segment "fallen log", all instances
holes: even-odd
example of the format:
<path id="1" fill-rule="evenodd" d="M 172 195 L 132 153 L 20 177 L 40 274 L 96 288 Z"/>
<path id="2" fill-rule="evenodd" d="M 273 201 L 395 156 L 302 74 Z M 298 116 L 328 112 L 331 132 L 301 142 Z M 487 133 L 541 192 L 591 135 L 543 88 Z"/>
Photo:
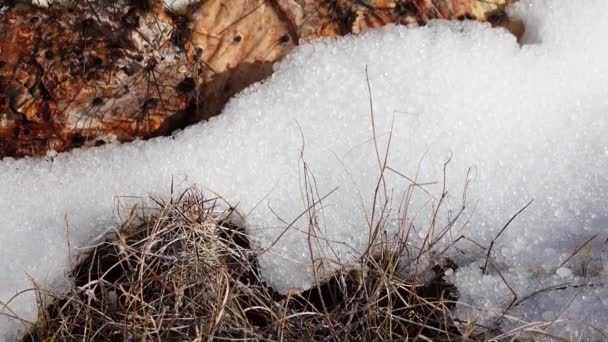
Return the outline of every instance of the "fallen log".
<path id="1" fill-rule="evenodd" d="M 504 10 L 508 0 L 483 1 L 471 0 L 225 0 L 192 1 L 180 7 L 167 6 L 168 0 L 72 0 L 40 7 L 22 3 L 0 4 L 0 157 L 42 156 L 51 151 L 65 151 L 77 147 L 98 145 L 113 141 L 126 141 L 163 135 L 218 114 L 230 97 L 249 85 L 262 80 L 272 74 L 272 65 L 299 44 L 316 38 L 358 33 L 387 24 L 424 24 L 433 18 L 489 20 L 507 27 L 518 36 L 524 31 L 521 25 L 505 19 Z"/>

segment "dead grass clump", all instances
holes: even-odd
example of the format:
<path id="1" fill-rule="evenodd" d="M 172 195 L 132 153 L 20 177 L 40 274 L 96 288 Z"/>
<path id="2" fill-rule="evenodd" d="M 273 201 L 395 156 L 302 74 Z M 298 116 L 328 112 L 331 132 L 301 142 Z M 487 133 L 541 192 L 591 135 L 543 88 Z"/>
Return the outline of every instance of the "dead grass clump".
<path id="1" fill-rule="evenodd" d="M 79 264 L 73 272 L 75 285 L 66 296 L 52 296 L 55 300 L 47 309 L 41 310 L 37 326 L 26 339 L 33 340 L 132 340 L 144 338 L 165 339 L 177 339 L 209 333 L 207 323 L 216 320 L 221 313 L 214 310 L 220 306 L 229 271 L 226 252 L 238 252 L 237 248 L 227 245 L 231 243 L 220 235 L 226 228 L 217 220 L 226 214 L 216 208 L 215 201 L 207 200 L 193 193 L 186 193 L 178 202 L 159 203 L 159 207 L 151 216 L 143 217 L 134 211 L 113 238 L 93 248 L 87 258 Z"/>
<path id="2" fill-rule="evenodd" d="M 316 287 L 304 292 L 280 295 L 264 284 L 259 276 L 255 253 L 242 229 L 230 223 L 236 212 L 218 204 L 219 199 L 205 199 L 199 191 L 189 190 L 177 199 L 166 202 L 158 201 L 158 208 L 144 216 L 134 211 L 115 236 L 93 248 L 86 259 L 73 270 L 74 286 L 64 295 L 41 293 L 39 320 L 23 341 L 102 341 L 243 340 L 313 340 L 324 341 L 400 339 L 439 340 L 459 340 L 473 335 L 462 330 L 449 316 L 455 294 L 454 288 L 442 281 L 443 271 L 437 267 L 436 278 L 423 286 L 414 286 L 398 276 L 399 253 L 386 248 L 362 258 L 366 271 L 342 270 Z M 52 299 L 48 305 L 42 298 Z"/>

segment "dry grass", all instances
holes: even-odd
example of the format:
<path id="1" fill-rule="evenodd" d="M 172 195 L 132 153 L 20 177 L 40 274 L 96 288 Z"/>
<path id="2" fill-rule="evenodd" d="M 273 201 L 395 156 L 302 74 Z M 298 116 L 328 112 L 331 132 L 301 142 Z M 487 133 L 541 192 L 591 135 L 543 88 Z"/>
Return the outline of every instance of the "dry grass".
<path id="1" fill-rule="evenodd" d="M 313 340 L 317 341 L 370 340 L 442 340 L 483 339 L 482 333 L 464 324 L 458 324 L 450 316 L 455 294 L 453 287 L 442 281 L 443 271 L 437 266 L 435 279 L 423 286 L 415 286 L 399 277 L 399 251 L 394 250 L 395 244 L 378 244 L 385 247 L 362 257 L 367 272 L 345 269 L 309 291 L 280 295 L 265 285 L 259 276 L 255 253 L 242 229 L 230 223 L 237 213 L 223 210 L 216 199 L 205 199 L 199 191 L 189 190 L 177 199 L 158 203 L 158 208 L 144 216 L 134 210 L 117 235 L 94 248 L 87 257 L 74 271 L 75 286 L 64 296 L 41 293 L 40 298 L 51 298 L 50 306 L 41 300 L 38 324 L 24 337 L 24 341 L 101 341 L 244 340 Z"/>
<path id="2" fill-rule="evenodd" d="M 488 331 L 472 322 L 459 322 L 452 317 L 456 296 L 455 288 L 443 280 L 445 269 L 457 267 L 441 256 L 446 251 L 436 251 L 438 243 L 459 220 L 459 212 L 443 227 L 435 219 L 447 193 L 444 186 L 426 239 L 414 249 L 409 238 L 412 225 L 407 222 L 407 206 L 399 208 L 402 226 L 395 237 L 388 237 L 384 229 L 389 217 L 392 198 L 384 177 L 387 171 L 397 172 L 387 164 L 391 133 L 386 148 L 382 153 L 377 142 L 371 88 L 368 81 L 371 121 L 378 165 L 380 173 L 367 221 L 369 232 L 368 247 L 361 256 L 358 265 L 335 270 L 328 276 L 315 275 L 317 286 L 300 293 L 293 292 L 283 295 L 275 292 L 261 280 L 257 264 L 257 253 L 265 252 L 252 247 L 243 227 L 234 224 L 243 220 L 232 206 L 218 198 L 206 199 L 200 191 L 191 189 L 167 201 L 156 201 L 157 207 L 146 213 L 133 210 L 116 235 L 94 248 L 73 271 L 74 285 L 66 294 L 60 295 L 39 291 L 39 319 L 23 341 L 161 341 L 246 340 L 283 341 L 418 340 L 427 341 L 486 340 Z M 313 266 L 328 256 L 313 256 L 313 247 L 324 244 L 318 221 L 318 211 L 325 197 L 318 193 L 315 177 L 304 159 L 305 142 L 302 136 L 300 180 L 303 201 L 309 206 L 298 218 L 306 218 L 309 227 L 308 242 Z M 419 265 L 422 259 L 439 260 L 433 269 L 434 277 L 417 276 L 426 268 Z M 402 203 L 408 203 L 413 191 L 421 186 L 413 179 Z M 296 227 L 289 223 L 285 230 Z"/>

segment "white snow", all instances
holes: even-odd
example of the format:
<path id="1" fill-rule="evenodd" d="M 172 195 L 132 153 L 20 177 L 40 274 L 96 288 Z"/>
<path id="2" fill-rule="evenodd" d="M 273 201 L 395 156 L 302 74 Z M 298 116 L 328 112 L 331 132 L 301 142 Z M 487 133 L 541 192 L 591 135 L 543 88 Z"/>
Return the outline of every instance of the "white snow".
<path id="1" fill-rule="evenodd" d="M 60 289 L 67 285 L 68 251 L 66 225 L 72 246 L 84 246 L 117 222 L 117 195 L 122 205 L 139 204 L 148 193 L 167 195 L 173 178 L 177 190 L 196 184 L 219 193 L 246 214 L 250 231 L 262 247 L 268 247 L 291 221 L 309 206 L 303 198 L 300 152 L 315 178 L 319 198 L 329 194 L 316 209 L 325 238 L 336 242 L 323 255 L 348 263 L 368 239 L 367 220 L 379 171 L 374 147 L 365 73 L 367 64 L 373 96 L 375 126 L 381 155 L 386 149 L 392 119 L 394 123 L 388 165 L 400 173 L 427 185 L 415 189 L 407 214 L 422 237 L 429 230 L 433 208 L 441 196 L 444 164 L 450 157 L 445 182 L 448 193 L 439 212 L 436 234 L 460 208 L 469 170 L 465 213 L 435 249 L 439 252 L 461 235 L 467 236 L 445 252 L 461 267 L 447 277 L 459 288 L 458 317 L 492 324 L 514 298 L 509 287 L 517 293 L 515 304 L 499 324 L 503 331 L 524 322 L 554 322 L 544 328 L 565 338 L 603 340 L 608 324 L 608 245 L 608 153 L 608 47 L 604 36 L 608 29 L 608 1 L 590 0 L 583 5 L 573 1 L 526 0 L 512 11 L 526 22 L 527 32 L 521 47 L 509 33 L 479 23 L 435 22 L 420 28 L 389 27 L 357 37 L 326 40 L 303 46 L 279 64 L 272 79 L 247 89 L 232 101 L 220 116 L 169 138 L 62 153 L 44 160 L 3 160 L 0 164 L 0 301 L 5 302 L 19 291 L 32 287 L 32 280 L 45 288 Z M 304 216 L 260 260 L 266 280 L 279 290 L 308 287 L 313 282 Z M 399 206 L 410 181 L 389 170 L 385 174 L 392 207 L 386 229 L 397 227 Z M 9 306 L 18 317 L 35 320 L 35 300 L 31 291 L 14 299 Z M 533 203 L 516 218 L 495 241 L 487 274 L 481 272 L 487 252 L 469 240 L 486 248 L 512 216 L 532 199 Z M 13 338 L 24 325 L 7 317 L 0 318 L 0 330 L 7 341 Z M 572 254 L 596 234 L 577 255 Z M 563 278 L 565 268 L 573 274 Z"/>
<path id="2" fill-rule="evenodd" d="M 163 0 L 165 7 L 170 9 L 174 11 L 179 11 L 184 10 L 189 6 L 192 4 L 201 2 L 199 1 L 201 0 Z"/>
<path id="3" fill-rule="evenodd" d="M 32 0 L 31 3 L 36 6 L 41 7 L 48 7 L 49 5 L 49 4 L 48 0 Z"/>
<path id="4" fill-rule="evenodd" d="M 571 277 L 573 273 L 572 272 L 570 269 L 563 267 L 561 267 L 557 269 L 555 273 L 560 277 L 563 278 L 567 278 Z"/>

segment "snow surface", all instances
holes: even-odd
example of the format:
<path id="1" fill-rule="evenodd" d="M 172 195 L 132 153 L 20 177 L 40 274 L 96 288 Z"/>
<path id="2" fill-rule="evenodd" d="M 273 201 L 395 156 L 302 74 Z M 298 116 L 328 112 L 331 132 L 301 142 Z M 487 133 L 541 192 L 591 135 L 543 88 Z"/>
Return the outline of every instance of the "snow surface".
<path id="1" fill-rule="evenodd" d="M 163 0 L 165 7 L 170 9 L 174 11 L 178 11 L 186 9 L 189 5 L 200 2 L 200 0 Z"/>
<path id="2" fill-rule="evenodd" d="M 473 22 L 434 22 L 422 28 L 389 27 L 356 37 L 329 39 L 303 46 L 276 67 L 276 72 L 267 82 L 250 87 L 230 102 L 222 115 L 168 138 L 63 153 L 46 159 L 4 160 L 0 163 L 0 302 L 33 285 L 60 290 L 69 283 L 65 275 L 69 264 L 66 225 L 73 253 L 80 251 L 75 247 L 93 244 L 96 237 L 117 224 L 117 200 L 124 205 L 141 203 L 148 193 L 168 195 L 172 179 L 177 190 L 196 185 L 216 191 L 247 215 L 247 225 L 261 247 L 268 247 L 308 206 L 302 192 L 303 159 L 314 176 L 322 206 L 318 209 L 321 231 L 332 244 L 323 254 L 349 263 L 368 240 L 367 220 L 379 171 L 374 145 L 365 74 L 367 65 L 373 95 L 375 128 L 381 155 L 392 135 L 387 164 L 402 175 L 428 185 L 416 187 L 408 208 L 407 222 L 414 223 L 421 240 L 429 229 L 434 205 L 438 204 L 443 184 L 443 165 L 450 158 L 444 183 L 448 193 L 439 210 L 437 232 L 461 208 L 466 181 L 466 210 L 435 250 L 440 251 L 461 235 L 467 236 L 445 252 L 461 267 L 447 277 L 457 285 L 460 295 L 457 315 L 463 319 L 477 319 L 491 325 L 514 298 L 501 276 L 518 295 L 516 304 L 499 323 L 503 331 L 524 322 L 552 322 L 542 328 L 570 339 L 604 340 L 608 323 L 608 231 L 608 47 L 604 36 L 608 29 L 608 0 L 589 0 L 583 5 L 573 1 L 531 0 L 521 2 L 512 12 L 526 22 L 527 32 L 521 47 L 508 32 Z M 260 260 L 266 280 L 277 289 L 306 288 L 313 282 L 304 216 Z M 403 223 L 398 220 L 401 201 L 411 182 L 392 171 L 385 173 L 392 208 L 387 225 L 388 231 Z M 17 316 L 30 321 L 35 319 L 35 299 L 31 291 L 13 299 L 9 307 Z M 508 220 L 530 200 L 534 200 L 495 241 L 488 275 L 481 273 L 487 247 Z M 0 317 L 0 336 L 11 341 L 23 326 L 19 321 Z M 595 235 L 587 247 L 571 258 L 571 254 Z"/>

